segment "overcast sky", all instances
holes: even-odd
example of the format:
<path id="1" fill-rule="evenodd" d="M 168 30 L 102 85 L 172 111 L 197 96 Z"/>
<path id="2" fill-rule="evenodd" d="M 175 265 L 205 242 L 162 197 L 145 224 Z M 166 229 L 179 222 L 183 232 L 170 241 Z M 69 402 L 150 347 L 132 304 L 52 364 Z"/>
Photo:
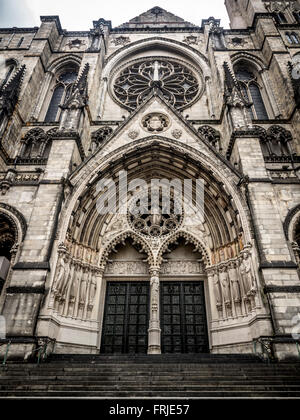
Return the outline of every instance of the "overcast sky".
<path id="1" fill-rule="evenodd" d="M 0 27 L 31 27 L 40 25 L 40 15 L 59 15 L 63 29 L 72 30 L 89 30 L 92 26 L 92 21 L 101 18 L 112 21 L 112 26 L 115 27 L 150 9 L 155 6 L 159 6 L 180 17 L 196 25 L 201 26 L 201 21 L 211 16 L 221 20 L 221 26 L 228 29 L 229 25 L 228 18 L 224 4 L 224 0 L 197 0 L 107 0 L 103 1 L 99 0 L 0 0 Z"/>

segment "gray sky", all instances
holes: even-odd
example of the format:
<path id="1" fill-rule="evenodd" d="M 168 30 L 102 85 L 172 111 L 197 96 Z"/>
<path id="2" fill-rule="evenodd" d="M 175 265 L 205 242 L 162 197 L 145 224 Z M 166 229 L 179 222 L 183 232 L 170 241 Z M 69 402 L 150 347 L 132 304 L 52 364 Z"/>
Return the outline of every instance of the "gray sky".
<path id="1" fill-rule="evenodd" d="M 92 26 L 92 21 L 101 18 L 112 21 L 112 26 L 115 27 L 150 9 L 155 6 L 159 6 L 180 17 L 196 25 L 201 25 L 201 20 L 213 16 L 218 19 L 221 19 L 221 26 L 228 29 L 229 25 L 228 18 L 224 4 L 224 0 L 203 0 L 201 1 L 191 0 L 107 0 L 103 1 L 95 0 L 0 0 L 0 27 L 31 27 L 40 25 L 40 15 L 59 15 L 63 29 L 72 30 L 89 30 Z"/>

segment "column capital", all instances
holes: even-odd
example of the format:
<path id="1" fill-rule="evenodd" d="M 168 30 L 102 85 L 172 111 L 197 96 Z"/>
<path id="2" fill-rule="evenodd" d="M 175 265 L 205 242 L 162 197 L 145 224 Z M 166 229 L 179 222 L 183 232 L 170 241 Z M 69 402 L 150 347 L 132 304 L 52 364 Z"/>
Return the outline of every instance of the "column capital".
<path id="1" fill-rule="evenodd" d="M 160 270 L 159 266 L 150 266 L 149 268 L 149 272 L 152 277 L 156 276 L 159 277 L 159 270 Z"/>

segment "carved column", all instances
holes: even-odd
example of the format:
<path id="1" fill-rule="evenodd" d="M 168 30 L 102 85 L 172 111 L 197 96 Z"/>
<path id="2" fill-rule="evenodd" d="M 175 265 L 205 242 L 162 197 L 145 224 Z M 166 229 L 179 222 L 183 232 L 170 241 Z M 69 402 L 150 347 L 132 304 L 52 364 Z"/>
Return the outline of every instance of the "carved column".
<path id="1" fill-rule="evenodd" d="M 159 271 L 157 267 L 153 267 L 155 268 L 150 268 L 150 272 L 151 276 L 150 281 L 150 316 L 148 334 L 148 354 L 161 354 L 161 340 L 160 317 L 159 298 L 160 294 L 159 290 L 160 286 L 159 281 Z"/>

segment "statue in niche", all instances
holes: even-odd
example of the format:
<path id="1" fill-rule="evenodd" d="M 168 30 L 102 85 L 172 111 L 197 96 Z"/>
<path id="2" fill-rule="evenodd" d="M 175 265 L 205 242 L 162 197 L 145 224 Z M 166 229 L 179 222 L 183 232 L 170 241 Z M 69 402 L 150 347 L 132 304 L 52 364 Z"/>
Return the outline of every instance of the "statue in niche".
<path id="1" fill-rule="evenodd" d="M 75 268 L 74 272 L 70 290 L 70 300 L 69 298 L 70 303 L 74 303 L 75 301 L 78 289 L 79 279 L 79 272 L 80 266 L 77 264 L 75 264 Z"/>
<path id="2" fill-rule="evenodd" d="M 88 269 L 87 267 L 83 267 L 82 277 L 80 287 L 80 294 L 79 299 L 81 307 L 82 306 L 85 304 L 86 299 L 87 281 L 87 277 Z"/>
<path id="3" fill-rule="evenodd" d="M 253 274 L 252 273 L 251 261 L 250 254 L 247 252 L 246 251 L 243 255 L 243 261 L 245 269 L 244 274 L 245 272 L 245 279 L 248 285 L 248 291 L 251 293 L 255 292 L 256 288 Z"/>
<path id="4" fill-rule="evenodd" d="M 67 282 L 69 276 L 70 268 L 68 261 L 68 255 L 64 253 L 59 259 L 57 271 L 57 276 L 54 283 L 53 288 L 53 292 L 56 297 L 61 297 L 63 291 Z"/>
<path id="5" fill-rule="evenodd" d="M 238 278 L 238 275 L 236 269 L 236 262 L 231 262 L 229 265 L 229 270 L 231 286 L 234 302 L 240 302 L 241 300 L 241 296 Z"/>
<path id="6" fill-rule="evenodd" d="M 94 301 L 96 293 L 97 285 L 96 279 L 93 275 L 91 278 L 89 294 L 89 307 L 92 308 L 94 304 Z"/>
<path id="7" fill-rule="evenodd" d="M 224 267 L 220 267 L 219 272 L 219 277 L 223 295 L 224 297 L 225 303 L 227 304 L 231 302 L 230 290 L 230 286 L 229 277 L 227 270 L 227 267 L 223 266 Z"/>
<path id="8" fill-rule="evenodd" d="M 220 287 L 220 283 L 218 274 L 217 270 L 214 270 L 213 281 L 213 286 L 214 294 L 216 301 L 216 306 L 221 306 L 222 304 L 222 300 Z"/>

